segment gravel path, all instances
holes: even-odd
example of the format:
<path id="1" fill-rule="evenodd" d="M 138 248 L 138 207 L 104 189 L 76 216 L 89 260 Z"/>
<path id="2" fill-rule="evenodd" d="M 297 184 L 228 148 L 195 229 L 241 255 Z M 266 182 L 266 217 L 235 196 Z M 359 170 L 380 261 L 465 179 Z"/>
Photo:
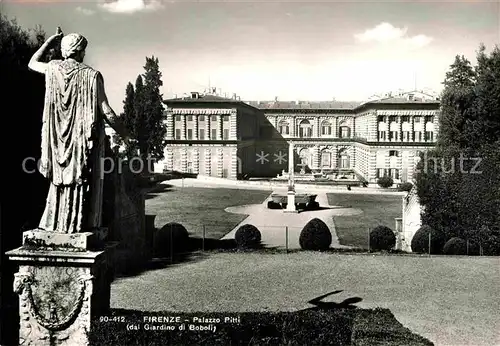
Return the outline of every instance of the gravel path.
<path id="1" fill-rule="evenodd" d="M 227 212 L 248 215 L 248 217 L 244 220 L 225 236 L 221 239 L 233 239 L 237 230 L 241 225 L 248 224 L 254 225 L 260 230 L 262 237 L 262 243 L 268 247 L 285 248 L 288 241 L 288 249 L 300 249 L 299 240 L 300 233 L 303 227 L 313 218 L 318 218 L 325 222 L 331 231 L 332 237 L 332 242 L 331 247 L 336 248 L 349 248 L 339 244 L 333 217 L 336 215 L 354 215 L 363 213 L 361 209 L 343 208 L 339 206 L 329 206 L 326 193 L 315 191 L 318 195 L 316 199 L 323 209 L 314 211 L 305 211 L 298 213 L 285 213 L 279 209 L 267 209 L 267 200 L 260 204 L 231 207 L 225 209 Z M 277 189 L 273 193 L 287 194 L 287 189 Z M 299 188 L 296 193 L 305 193 L 306 191 Z"/>

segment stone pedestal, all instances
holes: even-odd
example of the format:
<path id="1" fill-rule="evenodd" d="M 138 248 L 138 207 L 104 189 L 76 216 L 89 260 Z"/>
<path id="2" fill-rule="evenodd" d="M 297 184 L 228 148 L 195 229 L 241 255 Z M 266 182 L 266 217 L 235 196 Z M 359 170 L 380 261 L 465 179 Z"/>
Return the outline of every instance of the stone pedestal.
<path id="1" fill-rule="evenodd" d="M 288 153 L 289 158 L 288 162 L 289 166 L 288 172 L 289 176 L 289 180 L 287 198 L 287 206 L 284 210 L 285 213 L 297 213 L 295 205 L 295 187 L 294 180 L 295 182 L 294 171 L 294 143 L 290 141 L 289 146 L 289 155 Z"/>
<path id="2" fill-rule="evenodd" d="M 287 196 L 287 206 L 284 210 L 285 213 L 297 213 L 298 211 L 296 210 L 295 201 L 295 191 L 291 190 L 293 191 L 288 191 Z"/>
<path id="3" fill-rule="evenodd" d="M 20 318 L 19 345 L 48 346 L 61 345 L 70 346 L 89 345 L 87 333 L 91 331 L 91 321 L 100 315 L 105 314 L 109 311 L 110 293 L 110 286 L 112 279 L 111 257 L 114 245 L 105 245 L 98 233 L 104 234 L 106 231 L 89 233 L 63 234 L 35 230 L 23 233 L 23 247 L 7 252 L 9 259 L 18 263 L 19 270 L 14 279 L 14 290 L 19 296 L 19 314 Z"/>

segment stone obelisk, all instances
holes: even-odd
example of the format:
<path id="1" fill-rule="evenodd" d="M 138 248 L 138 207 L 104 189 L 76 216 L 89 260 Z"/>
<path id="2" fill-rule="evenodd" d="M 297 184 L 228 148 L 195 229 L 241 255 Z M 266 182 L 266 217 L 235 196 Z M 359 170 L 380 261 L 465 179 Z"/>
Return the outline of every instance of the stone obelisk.
<path id="1" fill-rule="evenodd" d="M 288 166 L 289 180 L 288 184 L 287 201 L 287 206 L 284 210 L 285 213 L 297 213 L 295 202 L 295 196 L 294 173 L 294 145 L 293 141 L 289 142 Z"/>

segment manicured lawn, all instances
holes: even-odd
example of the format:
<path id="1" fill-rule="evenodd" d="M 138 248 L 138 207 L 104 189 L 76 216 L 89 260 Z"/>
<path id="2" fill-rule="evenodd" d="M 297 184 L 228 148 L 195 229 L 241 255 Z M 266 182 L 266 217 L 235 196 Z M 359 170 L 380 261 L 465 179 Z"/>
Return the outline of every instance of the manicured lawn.
<path id="1" fill-rule="evenodd" d="M 336 194 L 328 193 L 327 195 L 329 204 L 337 206 L 348 206 L 362 210 L 364 214 L 351 216 L 336 216 L 334 220 L 337 234 L 341 245 L 355 246 L 364 248 L 368 248 L 368 228 L 373 228 L 379 225 L 384 225 L 394 229 L 395 225 L 395 217 L 402 217 L 402 197 L 397 195 L 367 194 L 369 195 L 353 194 Z"/>
<path id="2" fill-rule="evenodd" d="M 149 194 L 146 203 L 146 213 L 156 215 L 155 226 L 160 228 L 167 223 L 172 222 L 177 222 L 182 224 L 193 237 L 201 237 L 205 225 L 206 237 L 211 238 L 219 239 L 229 232 L 247 217 L 243 215 L 227 213 L 224 209 L 231 206 L 262 203 L 270 195 L 271 191 L 216 188 L 178 187 L 165 184 L 166 188 L 164 191 Z"/>
<path id="3" fill-rule="evenodd" d="M 429 339 L 439 345 L 497 345 L 500 322 L 500 296 L 497 288 L 500 284 L 499 259 L 494 257 L 483 257 L 371 255 L 356 255 L 300 251 L 295 253 L 270 254 L 259 252 L 219 253 L 210 252 L 195 254 L 186 262 L 167 265 L 162 269 L 150 270 L 137 276 L 116 280 L 112 284 L 111 307 L 142 311 L 171 311 L 173 316 L 182 313 L 203 312 L 202 317 L 209 313 L 278 312 L 293 312 L 313 307 L 308 301 L 333 291 L 342 291 L 321 301 L 339 303 L 358 297 L 363 299 L 355 305 L 362 309 L 379 307 L 390 310 L 399 322 L 412 331 Z M 355 328 L 359 345 L 390 345 L 370 342 L 378 332 L 374 330 L 367 334 L 361 329 Z M 377 317 L 374 322 L 380 321 L 381 330 L 386 325 Z M 397 345 L 409 344 L 401 341 Z"/>

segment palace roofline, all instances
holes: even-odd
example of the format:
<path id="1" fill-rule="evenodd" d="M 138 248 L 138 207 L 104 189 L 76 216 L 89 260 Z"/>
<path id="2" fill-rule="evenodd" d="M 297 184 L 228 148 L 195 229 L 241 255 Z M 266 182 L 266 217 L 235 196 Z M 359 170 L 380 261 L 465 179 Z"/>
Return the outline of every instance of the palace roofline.
<path id="1" fill-rule="evenodd" d="M 265 111 L 281 110 L 296 111 L 300 110 L 305 111 L 309 110 L 314 111 L 328 110 L 331 111 L 345 111 L 352 112 L 370 108 L 371 105 L 377 108 L 381 106 L 388 106 L 403 105 L 412 107 L 425 105 L 425 109 L 431 105 L 439 107 L 440 103 L 439 99 L 435 98 L 431 99 L 423 98 L 410 99 L 403 96 L 413 93 L 411 92 L 401 94 L 395 97 L 388 97 L 375 100 L 363 101 L 284 101 L 277 100 L 271 101 L 242 101 L 234 95 L 233 98 L 227 98 L 211 94 L 203 94 L 194 92 L 189 96 L 178 98 L 166 99 L 162 102 L 166 104 L 207 104 L 220 103 L 233 104 L 250 107 Z M 429 96 L 430 95 L 416 91 L 414 92 Z"/>

